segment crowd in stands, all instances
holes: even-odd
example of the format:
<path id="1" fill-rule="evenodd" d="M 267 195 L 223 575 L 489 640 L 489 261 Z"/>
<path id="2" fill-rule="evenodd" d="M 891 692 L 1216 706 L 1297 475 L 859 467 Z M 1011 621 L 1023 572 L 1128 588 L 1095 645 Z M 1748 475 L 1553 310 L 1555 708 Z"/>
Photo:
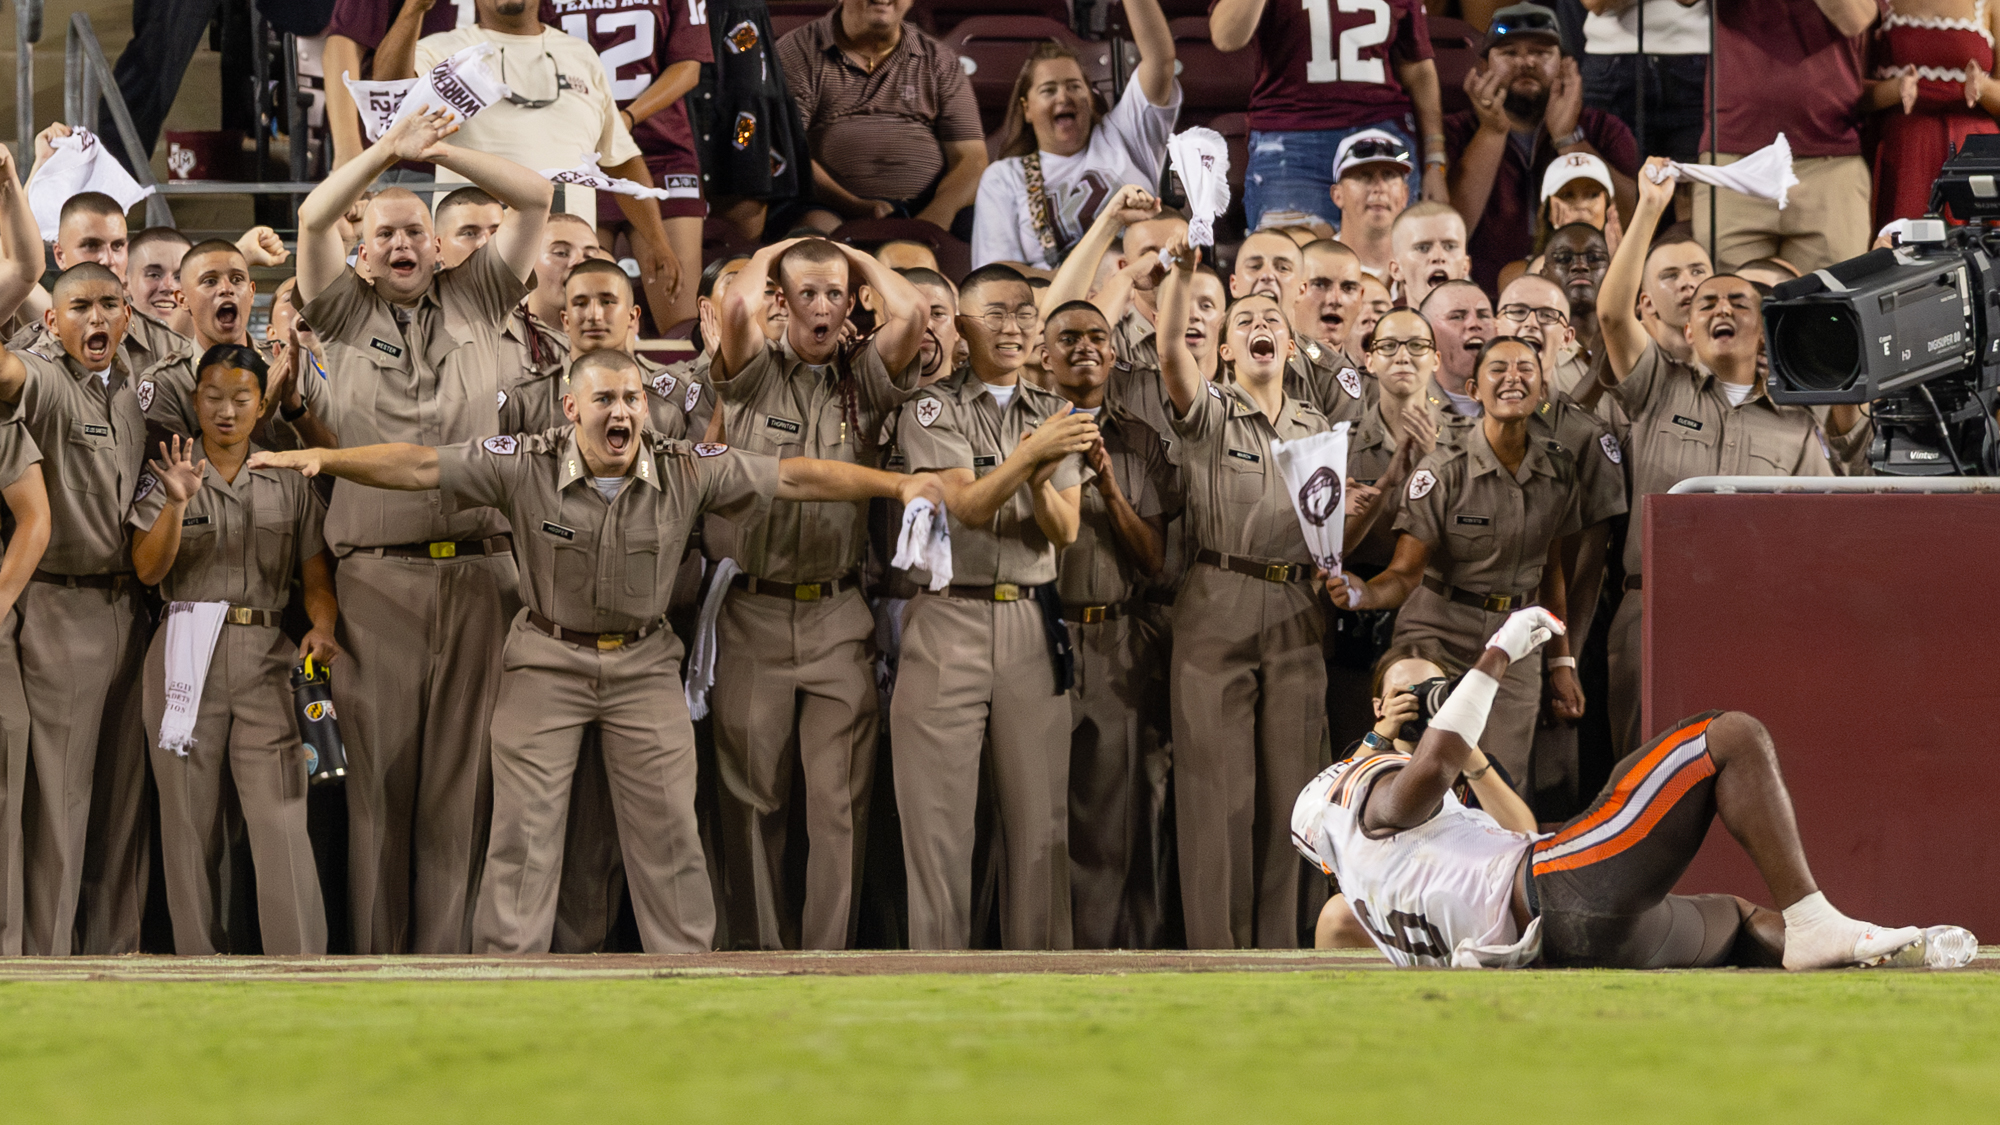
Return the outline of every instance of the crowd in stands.
<path id="1" fill-rule="evenodd" d="M 46 243 L 13 160 L 0 156 L 0 481 L 8 537 L 0 568 L 0 953 L 511 953 L 730 948 L 1237 947 L 1366 941 L 1287 836 L 1300 787 L 1358 741 L 1407 747 L 1409 669 L 1463 670 L 1514 609 L 1547 606 L 1570 630 L 1506 672 L 1480 747 L 1523 819 L 1558 822 L 1586 806 L 1614 761 L 1641 746 L 1642 500 L 1692 476 L 1866 473 L 1867 412 L 1779 405 L 1766 392 L 1760 300 L 1774 285 L 1866 250 L 1884 222 L 1921 215 L 1946 150 L 2000 114 L 1987 0 L 1596 0 L 1428 11 L 1413 1 L 1134 0 L 1105 9 L 902 0 L 339 0 L 323 35 L 327 74 L 409 79 L 480 43 L 509 95 L 470 117 L 418 112 L 371 138 L 342 82 L 326 83 L 332 170 L 299 208 L 294 243 L 261 226 L 232 241 L 135 228 L 106 195 L 71 196 Z M 1347 426 L 1343 569 L 1315 566 L 1271 445 Z M 307 657 L 327 666 L 348 761 L 337 824 L 310 798 L 291 675 Z M 1195 245 L 1167 140 L 1201 124 L 1230 144 L 1232 199 L 1211 245 Z M 1798 170 L 1788 206 L 1677 182 L 1667 161 L 1736 160 L 1784 134 Z M 664 199 L 552 184 L 542 173 L 591 163 Z M 171 938 L 144 937 L 155 846 L 164 902 Z M 58 122 L 35 139 L 35 169 L 71 129 Z"/>

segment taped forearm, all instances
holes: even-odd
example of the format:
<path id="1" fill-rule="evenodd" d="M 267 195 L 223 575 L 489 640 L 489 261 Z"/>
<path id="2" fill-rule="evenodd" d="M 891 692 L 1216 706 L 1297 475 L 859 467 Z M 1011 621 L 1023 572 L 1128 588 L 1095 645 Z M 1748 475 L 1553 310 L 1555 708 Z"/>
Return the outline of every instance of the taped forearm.
<path id="1" fill-rule="evenodd" d="M 1429 727 L 1455 734 L 1469 745 L 1476 745 L 1484 729 L 1497 692 L 1498 682 L 1485 672 L 1475 669 L 1466 674 L 1430 722 Z"/>

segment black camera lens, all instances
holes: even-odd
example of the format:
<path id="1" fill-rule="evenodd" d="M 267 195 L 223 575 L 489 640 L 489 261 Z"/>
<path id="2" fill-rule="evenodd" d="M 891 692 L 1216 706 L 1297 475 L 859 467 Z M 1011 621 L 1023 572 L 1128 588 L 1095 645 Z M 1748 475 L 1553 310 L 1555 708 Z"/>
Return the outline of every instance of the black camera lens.
<path id="1" fill-rule="evenodd" d="M 1771 335 L 1780 379 L 1795 388 L 1808 391 L 1842 390 L 1852 384 L 1862 371 L 1861 334 L 1852 310 L 1837 305 L 1806 305 L 1771 311 Z"/>

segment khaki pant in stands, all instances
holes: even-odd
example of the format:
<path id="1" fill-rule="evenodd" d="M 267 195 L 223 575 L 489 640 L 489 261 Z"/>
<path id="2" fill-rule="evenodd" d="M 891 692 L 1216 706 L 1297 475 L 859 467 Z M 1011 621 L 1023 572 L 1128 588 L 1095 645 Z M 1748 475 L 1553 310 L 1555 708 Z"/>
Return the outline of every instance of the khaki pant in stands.
<path id="1" fill-rule="evenodd" d="M 717 619 L 717 662 L 711 709 L 719 769 L 721 822 L 718 828 L 731 940 L 738 948 L 846 949 L 858 926 L 856 883 L 864 858 L 867 800 L 872 779 L 879 720 L 873 644 L 875 621 L 860 590 L 851 589 L 824 600 L 805 603 L 732 588 Z M 795 762 L 803 775 L 807 847 L 804 903 L 787 903 L 785 861 Z"/>
<path id="2" fill-rule="evenodd" d="M 129 580 L 121 590 L 67 586 L 31 580 L 16 605 L 20 616 L 19 651 L 30 722 L 30 750 L 37 780 L 34 793 L 24 806 L 26 846 L 25 953 L 40 955 L 137 952 L 149 862 L 145 758 L 137 692 L 145 629 Z"/>
<path id="3" fill-rule="evenodd" d="M 528 625 L 523 612 L 508 632 L 499 702 L 493 714 L 493 826 L 473 922 L 473 948 L 478 953 L 540 953 L 549 951 L 555 922 L 570 791 L 584 728 L 597 723 L 633 908 L 646 953 L 701 952 L 710 948 L 715 924 L 714 904 L 695 817 L 696 762 L 693 733 L 680 686 L 682 645 L 669 629 L 606 652 L 557 640 Z"/>
<path id="4" fill-rule="evenodd" d="M 464 953 L 470 950 L 470 915 L 492 807 L 488 728 L 500 679 L 500 658 L 508 622 L 519 606 L 516 566 L 511 555 L 463 556 L 446 560 L 383 558 L 358 551 L 341 560 L 337 572 L 342 658 L 331 683 L 349 759 L 346 781 L 350 823 L 349 877 L 354 943 L 356 953 Z"/>
<path id="5" fill-rule="evenodd" d="M 1183 907 L 1189 948 L 1294 948 L 1298 946 L 1300 858 L 1290 843 L 1290 811 L 1318 762 L 1325 724 L 1324 614 L 1309 583 L 1274 583 L 1204 565 L 1191 566 L 1176 600 L 1173 628 L 1174 786 Z"/>
<path id="6" fill-rule="evenodd" d="M 1076 655 L 1076 683 L 1071 693 L 1068 838 L 1074 946 L 1079 949 L 1136 948 L 1132 898 L 1150 882 L 1151 872 L 1135 866 L 1151 856 L 1141 849 L 1151 841 L 1149 818 L 1154 804 L 1144 756 L 1148 742 L 1144 729 L 1149 677 L 1141 651 L 1141 634 L 1136 621 L 1127 615 L 1115 620 L 1070 624 Z"/>
<path id="7" fill-rule="evenodd" d="M 249 836 L 262 949 L 265 954 L 323 954 L 327 947 L 327 924 L 312 848 L 307 835 L 307 757 L 298 733 L 289 674 L 297 648 L 275 627 L 224 625 L 204 681 L 192 744 L 185 757 L 159 747 L 159 732 L 165 709 L 165 629 L 157 632 L 146 658 L 144 681 L 145 730 L 159 796 L 163 869 L 178 955 L 214 955 L 228 927 L 219 878 L 228 853 L 224 784 L 233 786 Z"/>
<path id="8" fill-rule="evenodd" d="M 21 677 L 16 636 L 19 618 L 12 609 L 0 621 L 0 772 L 0 835 L 0 956 L 20 956 L 23 952 L 25 893 L 23 806 L 27 799 L 30 729 L 27 705 Z"/>
<path id="9" fill-rule="evenodd" d="M 1530 759 L 1542 698 L 1542 661 L 1538 658 L 1512 662 L 1502 680 L 1477 746 L 1509 773 L 1517 792 L 1530 801 L 1533 796 Z M 1396 643 L 1427 639 L 1437 642 L 1464 667 L 1472 666 L 1486 649 L 1486 642 L 1511 614 L 1495 613 L 1450 601 L 1426 587 L 1419 585 L 1399 611 L 1394 639 Z"/>
<path id="10" fill-rule="evenodd" d="M 1781 257 L 1806 273 L 1867 252 L 1872 240 L 1871 175 L 1867 162 L 1860 156 L 1795 158 L 1794 171 L 1800 182 L 1789 190 L 1786 208 L 1781 212 L 1775 203 L 1726 189 L 1716 193 L 1718 272 L 1732 270 L 1746 262 L 1763 257 Z M 1709 241 L 1709 187 L 1694 186 L 1694 235 L 1705 248 Z M 1717 162 L 1726 166 L 1744 157 L 1723 153 Z"/>
<path id="11" fill-rule="evenodd" d="M 1067 949 L 1071 944 L 1067 819 L 1070 701 L 1056 691 L 1041 611 L 1034 601 L 982 602 L 926 593 L 912 600 L 906 611 L 897 683 L 890 711 L 895 788 L 905 850 L 909 900 L 909 943 L 912 949 L 965 949 L 970 939 L 974 851 L 982 734 L 990 740 L 1000 874 L 1001 943 L 1007 949 Z"/>

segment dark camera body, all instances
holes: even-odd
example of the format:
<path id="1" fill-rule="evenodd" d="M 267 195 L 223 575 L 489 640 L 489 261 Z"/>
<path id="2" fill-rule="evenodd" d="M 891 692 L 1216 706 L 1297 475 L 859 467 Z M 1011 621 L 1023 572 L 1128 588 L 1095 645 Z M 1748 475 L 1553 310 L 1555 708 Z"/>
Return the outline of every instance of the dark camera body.
<path id="1" fill-rule="evenodd" d="M 1457 685 L 1458 677 L 1434 677 L 1411 685 L 1407 690 L 1416 697 L 1418 713 L 1416 718 L 1405 722 L 1398 735 L 1399 740 L 1415 743 L 1420 738 L 1431 720 Z"/>

